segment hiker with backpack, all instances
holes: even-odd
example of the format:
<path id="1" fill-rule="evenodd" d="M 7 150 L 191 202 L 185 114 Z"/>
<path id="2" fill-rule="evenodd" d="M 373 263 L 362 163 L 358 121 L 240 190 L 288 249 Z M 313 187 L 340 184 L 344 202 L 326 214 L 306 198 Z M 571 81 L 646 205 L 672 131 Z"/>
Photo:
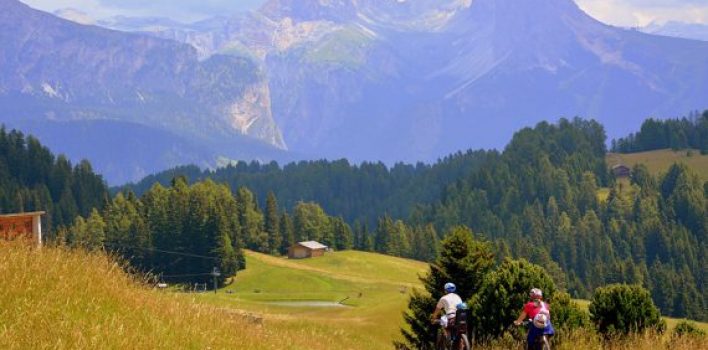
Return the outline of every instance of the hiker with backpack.
<path id="1" fill-rule="evenodd" d="M 543 301 L 543 294 L 541 290 L 537 288 L 533 288 L 530 292 L 530 301 L 524 305 L 523 309 L 518 318 L 513 323 L 518 326 L 523 325 L 525 320 L 530 320 L 530 324 L 527 339 L 527 349 L 535 349 L 541 338 L 544 343 L 548 343 L 547 338 L 554 335 L 555 331 L 551 323 L 550 314 L 550 307 L 547 303 Z"/>
<path id="2" fill-rule="evenodd" d="M 449 282 L 444 285 L 445 295 L 440 298 L 431 317 L 432 322 L 441 326 L 436 343 L 436 349 L 444 349 L 467 350 L 472 349 L 467 335 L 468 331 L 467 325 L 469 309 L 466 303 L 462 301 L 461 297 L 455 293 L 456 289 L 454 283 Z"/>

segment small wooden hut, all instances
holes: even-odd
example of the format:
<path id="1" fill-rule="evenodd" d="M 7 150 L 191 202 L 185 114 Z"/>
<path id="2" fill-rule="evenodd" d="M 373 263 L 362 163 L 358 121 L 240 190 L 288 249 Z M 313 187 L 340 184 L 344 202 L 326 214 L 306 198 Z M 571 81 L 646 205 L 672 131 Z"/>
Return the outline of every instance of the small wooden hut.
<path id="1" fill-rule="evenodd" d="M 310 258 L 314 257 L 323 256 L 328 249 L 328 247 L 318 242 L 314 241 L 307 241 L 294 244 L 288 249 L 288 258 L 293 259 L 297 259 Z"/>
<path id="2" fill-rule="evenodd" d="M 613 174 L 618 178 L 627 178 L 631 176 L 631 169 L 625 165 L 621 164 L 619 164 L 612 167 Z"/>
<path id="3" fill-rule="evenodd" d="M 0 215 L 0 239 L 7 240 L 25 239 L 33 242 L 38 245 L 42 245 L 42 239 L 41 216 L 46 213 L 42 211 L 32 212 Z"/>

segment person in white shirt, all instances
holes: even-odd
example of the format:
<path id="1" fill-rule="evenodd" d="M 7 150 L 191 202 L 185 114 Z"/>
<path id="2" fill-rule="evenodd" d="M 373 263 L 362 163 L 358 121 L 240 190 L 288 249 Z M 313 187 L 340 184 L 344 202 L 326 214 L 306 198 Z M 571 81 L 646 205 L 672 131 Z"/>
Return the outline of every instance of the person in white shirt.
<path id="1" fill-rule="evenodd" d="M 447 294 L 440 298 L 432 315 L 431 318 L 434 322 L 439 323 L 444 329 L 446 333 L 446 336 L 449 336 L 449 327 L 453 325 L 457 310 L 457 305 L 462 303 L 461 297 L 455 293 L 456 289 L 454 283 L 449 282 L 444 285 L 444 289 Z"/>

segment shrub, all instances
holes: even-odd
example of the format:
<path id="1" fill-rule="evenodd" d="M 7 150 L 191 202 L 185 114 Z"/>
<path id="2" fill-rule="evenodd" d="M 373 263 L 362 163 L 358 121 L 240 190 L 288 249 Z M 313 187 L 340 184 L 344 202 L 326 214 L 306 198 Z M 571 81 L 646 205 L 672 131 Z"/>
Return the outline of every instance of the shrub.
<path id="1" fill-rule="evenodd" d="M 632 285 L 616 284 L 596 289 L 589 306 L 590 318 L 599 332 L 605 335 L 625 334 L 642 332 L 646 330 L 653 330 L 662 332 L 666 326 L 652 300 L 648 291 L 640 286 Z"/>
<path id="2" fill-rule="evenodd" d="M 486 339 L 500 337 L 518 316 L 524 304 L 528 299 L 528 293 L 533 287 L 542 289 L 546 300 L 553 300 L 555 292 L 555 286 L 553 280 L 542 267 L 532 264 L 525 260 L 517 260 L 505 259 L 501 265 L 486 277 L 479 292 L 469 300 L 474 330 L 476 339 Z M 550 310 L 553 316 L 553 304 Z"/>
<path id="3" fill-rule="evenodd" d="M 694 337 L 706 337 L 706 332 L 698 328 L 694 322 L 685 321 L 681 321 L 674 327 L 673 334 L 674 337 L 687 337 L 685 336 Z"/>
<path id="4" fill-rule="evenodd" d="M 590 321 L 588 312 L 580 308 L 577 303 L 572 301 L 569 294 L 564 292 L 560 292 L 555 295 L 551 303 L 552 305 L 552 321 L 555 328 L 567 330 L 571 331 L 580 328 L 586 328 L 590 325 Z"/>

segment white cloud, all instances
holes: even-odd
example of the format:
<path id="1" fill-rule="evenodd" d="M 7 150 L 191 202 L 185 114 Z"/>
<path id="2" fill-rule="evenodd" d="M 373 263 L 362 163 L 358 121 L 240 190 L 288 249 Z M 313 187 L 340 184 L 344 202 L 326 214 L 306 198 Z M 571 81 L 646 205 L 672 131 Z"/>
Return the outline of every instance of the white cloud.
<path id="1" fill-rule="evenodd" d="M 78 9 L 96 18 L 100 18 L 119 14 L 139 16 L 165 16 L 180 20 L 192 20 L 210 16 L 229 14 L 240 10 L 256 8 L 266 0 L 21 0 L 34 7 L 51 12 L 57 9 L 69 7 Z M 708 0 L 575 0 L 585 11 L 594 17 L 606 23 L 621 26 L 641 26 L 654 22 L 661 23 L 673 20 L 690 23 L 701 23 L 708 24 Z"/>
<path id="2" fill-rule="evenodd" d="M 31 7 L 45 11 L 52 12 L 58 9 L 67 8 L 73 8 L 89 14 L 95 17 L 102 17 L 112 15 L 111 11 L 98 3 L 96 0 L 21 0 Z"/>
<path id="3" fill-rule="evenodd" d="M 89 14 L 95 18 L 103 18 L 118 15 L 145 16 L 162 16 L 185 21 L 194 20 L 217 15 L 226 15 L 240 11 L 256 8 L 265 0 L 20 0 L 32 7 L 49 12 L 64 8 L 73 8 Z"/>
<path id="4" fill-rule="evenodd" d="M 576 0 L 579 6 L 589 14 L 598 19 L 609 24 L 631 27 L 634 26 L 644 26 L 653 22 L 658 23 L 664 23 L 668 21 L 677 21 L 689 23 L 701 23 L 708 24 L 708 0 Z"/>

